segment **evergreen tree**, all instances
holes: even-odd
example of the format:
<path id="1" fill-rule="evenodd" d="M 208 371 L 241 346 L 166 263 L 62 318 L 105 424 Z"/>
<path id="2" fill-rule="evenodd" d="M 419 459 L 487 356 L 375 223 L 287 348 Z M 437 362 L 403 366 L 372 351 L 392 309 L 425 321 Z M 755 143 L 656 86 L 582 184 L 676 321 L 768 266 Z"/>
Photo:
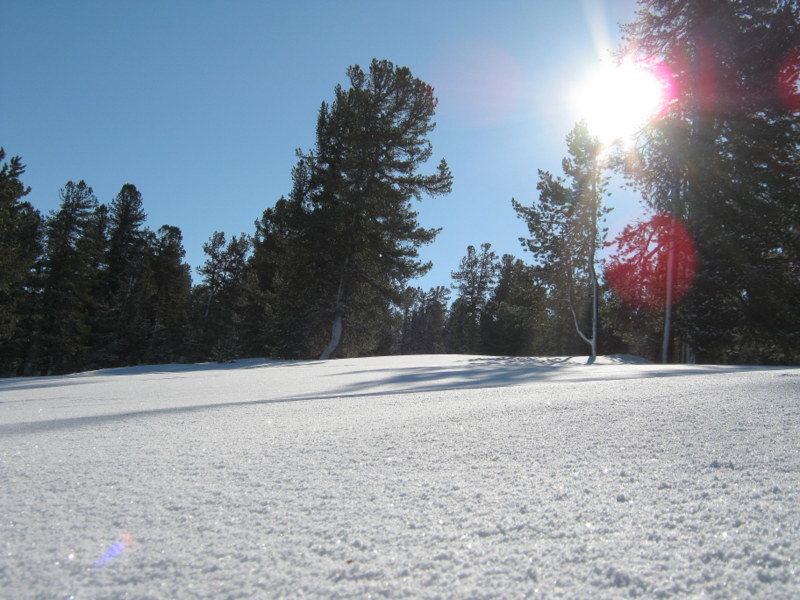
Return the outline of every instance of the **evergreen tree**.
<path id="1" fill-rule="evenodd" d="M 605 231 L 601 226 L 601 222 L 608 209 L 602 205 L 607 179 L 600 164 L 600 143 L 589 135 L 585 122 L 579 122 L 567 136 L 568 155 L 561 164 L 568 181 L 539 170 L 539 200 L 528 208 L 512 199 L 512 204 L 519 217 L 526 222 L 532 238 L 520 238 L 522 243 L 545 268 L 544 272 L 549 279 L 548 283 L 557 295 L 565 298 L 572 315 L 576 332 L 590 348 L 590 364 L 596 356 L 599 325 L 599 284 L 597 270 L 597 254 L 604 244 Z M 588 297 L 590 315 L 588 335 L 581 324 L 584 295 Z"/>
<path id="2" fill-rule="evenodd" d="M 652 208 L 684 222 L 694 237 L 699 268 L 693 290 L 676 311 L 677 335 L 693 346 L 700 360 L 748 362 L 795 362 L 800 360 L 796 342 L 800 330 L 794 309 L 800 297 L 798 221 L 800 216 L 797 200 L 800 182 L 800 123 L 791 106 L 782 105 L 779 81 L 783 76 L 792 82 L 800 66 L 789 60 L 800 34 L 800 8 L 796 2 L 757 0 L 722 2 L 643 0 L 636 20 L 625 28 L 626 51 L 663 61 L 673 73 L 678 96 L 664 116 L 641 135 L 638 160 L 628 170 Z M 670 357 L 677 356 L 677 348 L 665 353 Z"/>
<path id="3" fill-rule="evenodd" d="M 85 243 L 92 218 L 98 204 L 91 188 L 83 181 L 76 183 L 69 181 L 60 192 L 61 202 L 59 209 L 48 218 L 45 226 L 46 238 L 42 277 L 41 325 L 38 332 L 40 349 L 40 371 L 47 373 L 65 373 L 80 369 L 84 365 L 89 333 L 88 314 L 92 291 L 92 261 Z"/>
<path id="4" fill-rule="evenodd" d="M 485 354 L 515 356 L 529 355 L 546 349 L 542 347 L 541 332 L 546 319 L 546 290 L 540 279 L 537 268 L 525 264 L 511 255 L 504 254 L 499 264 L 497 282 L 481 314 L 480 325 L 481 352 Z"/>
<path id="5" fill-rule="evenodd" d="M 264 351 L 277 358 L 304 358 L 312 355 L 311 342 L 315 328 L 315 299 L 322 298 L 325 291 L 321 274 L 322 266 L 316 255 L 317 246 L 308 228 L 309 214 L 304 202 L 307 186 L 307 170 L 301 159 L 292 171 L 293 189 L 289 198 L 280 198 L 273 207 L 267 209 L 256 223 L 256 232 L 253 242 L 253 252 L 248 267 L 257 279 L 257 285 L 250 287 L 262 298 L 254 297 L 261 307 L 251 311 L 262 324 L 257 326 L 263 333 Z"/>
<path id="6" fill-rule="evenodd" d="M 441 353 L 446 350 L 445 341 L 445 330 L 450 290 L 442 286 L 437 286 L 425 292 L 420 288 L 413 288 L 409 290 L 411 301 L 404 317 L 399 351 L 403 354 L 424 354 Z"/>
<path id="7" fill-rule="evenodd" d="M 0 147 L 0 229 L 0 374 L 15 374 L 25 360 L 25 350 L 31 346 L 32 326 L 31 320 L 38 297 L 36 283 L 34 278 L 37 261 L 41 253 L 41 216 L 28 202 L 21 199 L 31 191 L 21 181 L 25 168 L 19 157 L 13 157 L 5 163 L 5 151 Z"/>
<path id="8" fill-rule="evenodd" d="M 479 323 L 490 291 L 496 279 L 498 257 L 491 249 L 491 244 L 483 243 L 479 254 L 472 245 L 468 246 L 466 256 L 461 259 L 459 269 L 450 273 L 454 283 L 453 287 L 458 291 L 458 295 L 451 309 L 448 321 L 448 343 L 450 351 L 460 353 L 479 353 L 481 346 Z"/>
<path id="9" fill-rule="evenodd" d="M 174 226 L 165 225 L 160 228 L 152 241 L 153 245 L 150 251 L 150 264 L 155 292 L 150 304 L 150 337 L 146 361 L 160 363 L 180 359 L 184 341 L 187 335 L 189 298 L 191 286 L 190 266 L 183 262 L 185 254 L 181 230 Z"/>
<path id="10" fill-rule="evenodd" d="M 111 364 L 106 351 L 114 331 L 108 323 L 110 312 L 108 301 L 108 252 L 110 219 L 108 207 L 104 204 L 99 204 L 92 213 L 85 229 L 84 235 L 78 242 L 80 254 L 85 257 L 86 262 L 84 266 L 89 282 L 89 293 L 87 307 L 87 318 L 88 330 L 86 359 L 82 368 L 97 368 Z"/>
<path id="11" fill-rule="evenodd" d="M 149 333 L 147 309 L 149 300 L 155 291 L 150 268 L 149 249 L 152 234 L 143 226 L 147 216 L 143 209 L 142 196 L 133 184 L 125 184 L 112 202 L 109 213 L 108 246 L 104 287 L 104 313 L 99 320 L 104 339 L 98 358 L 105 365 L 139 364 L 147 353 Z"/>
<path id="12" fill-rule="evenodd" d="M 289 198 L 278 202 L 274 210 L 266 212 L 261 226 L 278 239 L 266 241 L 273 249 L 262 263 L 262 274 L 275 269 L 270 285 L 281 300 L 275 308 L 275 322 L 292 329 L 285 336 L 294 352 L 305 354 L 323 353 L 321 357 L 373 353 L 381 337 L 374 332 L 387 329 L 397 314 L 392 307 L 400 305 L 407 281 L 425 273 L 431 265 L 418 260 L 418 247 L 432 241 L 439 230 L 419 227 L 410 200 L 449 192 L 452 178 L 444 160 L 433 175 L 419 174 L 419 169 L 433 155 L 428 135 L 432 130 L 436 100 L 430 86 L 412 76 L 409 70 L 386 61 L 372 61 L 368 74 L 356 65 L 347 70 L 350 88 L 336 87 L 332 104 L 323 103 L 319 112 L 314 151 L 299 155 L 293 174 L 293 189 Z M 286 253 L 281 257 L 274 256 L 278 247 Z M 326 344 L 325 330 L 332 331 Z"/>
<path id="13" fill-rule="evenodd" d="M 239 319 L 245 286 L 247 259 L 251 241 L 247 235 L 233 236 L 227 241 L 224 232 L 214 232 L 208 242 L 203 245 L 203 250 L 207 257 L 205 263 L 196 270 L 203 278 L 202 283 L 194 289 L 193 299 L 196 327 L 199 337 L 195 351 L 198 357 L 205 359 L 211 358 L 221 362 L 240 357 L 241 353 L 239 335 Z"/>

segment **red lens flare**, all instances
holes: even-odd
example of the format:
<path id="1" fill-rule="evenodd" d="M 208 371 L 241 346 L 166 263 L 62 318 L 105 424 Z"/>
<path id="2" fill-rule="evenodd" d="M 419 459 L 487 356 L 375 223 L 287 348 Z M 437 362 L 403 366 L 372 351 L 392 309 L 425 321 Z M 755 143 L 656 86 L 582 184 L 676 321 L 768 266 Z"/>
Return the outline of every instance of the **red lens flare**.
<path id="1" fill-rule="evenodd" d="M 800 113 L 800 45 L 788 53 L 778 69 L 777 78 L 777 86 L 779 96 L 784 106 L 791 112 Z"/>
<path id="2" fill-rule="evenodd" d="M 679 221 L 667 215 L 655 215 L 648 221 L 626 227 L 613 243 L 616 248 L 605 269 L 605 276 L 614 291 L 625 303 L 637 308 L 656 310 L 665 307 L 668 300 L 668 272 L 672 253 L 672 288 L 671 299 L 673 304 L 681 300 L 691 288 L 696 270 L 696 251 L 691 235 Z"/>

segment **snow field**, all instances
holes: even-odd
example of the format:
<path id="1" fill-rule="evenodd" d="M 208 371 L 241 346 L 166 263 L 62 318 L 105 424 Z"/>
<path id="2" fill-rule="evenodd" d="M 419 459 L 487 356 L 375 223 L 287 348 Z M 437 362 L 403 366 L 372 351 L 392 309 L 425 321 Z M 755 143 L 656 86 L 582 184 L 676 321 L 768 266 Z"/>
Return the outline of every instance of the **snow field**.
<path id="1" fill-rule="evenodd" d="M 680 598 L 800 598 L 800 446 L 800 370 L 633 364 L 624 357 L 602 359 L 588 367 L 579 359 L 528 359 L 450 356 L 414 356 L 316 362 L 241 361 L 233 365 L 138 367 L 62 377 L 0 380 L 0 598 Z M 93 566 L 124 529 L 137 541 L 103 566 Z"/>

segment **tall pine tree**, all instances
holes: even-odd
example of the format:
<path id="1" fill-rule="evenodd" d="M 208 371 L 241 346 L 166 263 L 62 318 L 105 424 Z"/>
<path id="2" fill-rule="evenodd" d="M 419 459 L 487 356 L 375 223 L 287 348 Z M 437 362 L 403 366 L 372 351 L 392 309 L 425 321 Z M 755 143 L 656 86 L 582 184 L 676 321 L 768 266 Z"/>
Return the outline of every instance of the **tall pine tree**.
<path id="1" fill-rule="evenodd" d="M 153 292 L 153 285 L 148 257 L 150 234 L 144 225 L 146 218 L 140 193 L 133 184 L 125 184 L 112 202 L 109 211 L 108 246 L 102 293 L 105 303 L 97 323 L 102 337 L 100 350 L 97 354 L 100 364 L 108 366 L 115 365 L 136 364 L 142 361 L 147 351 L 149 332 L 147 314 L 147 303 Z"/>
<path id="2" fill-rule="evenodd" d="M 183 345 L 188 333 L 188 314 L 191 280 L 189 265 L 183 262 L 185 254 L 181 230 L 176 226 L 163 225 L 152 239 L 149 255 L 153 284 L 153 295 L 149 302 L 149 316 L 150 335 L 145 361 L 159 363 L 167 362 L 182 358 Z"/>
<path id="3" fill-rule="evenodd" d="M 41 251 L 41 218 L 38 211 L 22 198 L 31 190 L 24 185 L 21 179 L 25 169 L 19 157 L 13 157 L 5 163 L 5 151 L 0 147 L 0 231 L 0 374 L 16 374 L 22 365 L 26 349 L 32 345 L 32 321 L 37 299 L 36 281 L 32 280 Z"/>
<path id="4" fill-rule="evenodd" d="M 293 192 L 265 214 L 260 226 L 268 234 L 263 239 L 261 274 L 268 276 L 273 269 L 271 287 L 279 299 L 275 314 L 275 328 L 290 327 L 283 339 L 294 338 L 290 345 L 298 354 L 321 354 L 324 359 L 338 354 L 361 354 L 374 352 L 388 323 L 394 320 L 408 280 L 423 274 L 431 267 L 418 259 L 418 247 L 432 241 L 439 230 L 420 227 L 410 200 L 449 192 L 452 178 L 444 160 L 430 176 L 418 172 L 433 153 L 428 136 L 434 127 L 433 119 L 436 103 L 432 88 L 412 75 L 409 69 L 374 59 L 367 73 L 357 66 L 348 68 L 349 88 L 335 87 L 333 103 L 323 103 L 318 115 L 315 147 L 310 153 L 300 154 L 293 175 Z"/>
<path id="5" fill-rule="evenodd" d="M 83 181 L 75 183 L 70 180 L 60 192 L 61 202 L 59 209 L 47 219 L 44 263 L 42 274 L 42 290 L 41 325 L 38 331 L 40 350 L 39 366 L 43 373 L 65 373 L 80 369 L 84 364 L 89 335 L 88 311 L 92 301 L 91 249 L 85 242 L 90 233 L 89 228 L 98 204 L 91 188 Z"/>
<path id="6" fill-rule="evenodd" d="M 642 0 L 636 20 L 624 28 L 627 42 L 623 51 L 663 61 L 673 73 L 678 96 L 665 115 L 641 136 L 638 159 L 628 171 L 653 208 L 682 221 L 692 233 L 697 249 L 698 274 L 692 291 L 674 315 L 677 334 L 693 346 L 699 360 L 722 362 L 797 362 L 800 358 L 796 342 L 800 330 L 794 308 L 800 301 L 800 242 L 796 225 L 800 220 L 800 122 L 791 107 L 781 102 L 781 76 L 796 74 L 800 65 L 790 60 L 800 34 L 800 8 L 796 2 L 781 0 L 750 0 L 734 2 L 707 2 L 680 0 Z"/>
<path id="7" fill-rule="evenodd" d="M 603 206 L 607 178 L 600 160 L 601 147 L 599 142 L 589 134 L 586 124 L 580 121 L 567 136 L 568 156 L 561 163 L 568 180 L 552 176 L 549 172 L 539 171 L 540 180 L 537 186 L 540 198 L 529 208 L 512 199 L 512 204 L 519 217 L 526 222 L 531 236 L 520 240 L 542 265 L 554 294 L 565 299 L 572 315 L 576 332 L 589 347 L 590 352 L 589 363 L 596 357 L 599 326 L 599 284 L 597 268 L 598 255 L 604 244 L 605 232 L 602 226 L 602 219 L 609 209 Z M 588 302 L 589 327 L 587 329 L 583 313 Z"/>

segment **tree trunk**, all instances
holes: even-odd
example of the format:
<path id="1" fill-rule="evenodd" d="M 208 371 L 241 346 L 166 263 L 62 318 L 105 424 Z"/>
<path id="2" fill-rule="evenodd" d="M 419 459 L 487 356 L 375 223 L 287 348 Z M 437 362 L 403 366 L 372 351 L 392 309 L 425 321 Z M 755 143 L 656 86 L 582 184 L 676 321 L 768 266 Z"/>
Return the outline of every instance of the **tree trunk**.
<path id="1" fill-rule="evenodd" d="M 678 210 L 678 203 L 680 199 L 680 191 L 679 187 L 680 183 L 678 179 L 677 168 L 674 170 L 671 194 L 672 196 L 672 212 L 668 237 L 669 248 L 666 279 L 664 325 L 662 343 L 662 363 L 666 365 L 669 361 L 669 352 L 670 340 L 672 332 L 672 313 L 674 280 L 676 261 L 676 248 L 675 239 L 676 233 L 675 220 L 681 214 Z"/>
<path id="2" fill-rule="evenodd" d="M 584 334 L 579 324 L 575 307 L 574 293 L 572 283 L 570 277 L 568 302 L 573 318 L 574 324 L 576 331 L 582 340 L 589 345 L 591 354 L 586 364 L 593 364 L 596 357 L 596 336 L 591 339 Z M 593 313 L 596 300 L 596 294 L 593 300 Z M 596 323 L 594 319 L 593 326 L 593 330 Z"/>
<path id="3" fill-rule="evenodd" d="M 666 365 L 669 361 L 669 351 L 672 323 L 673 281 L 674 275 L 675 253 L 675 245 L 672 239 L 670 239 L 670 244 L 667 267 L 665 302 L 665 311 L 662 344 L 662 363 Z M 673 238 L 674 227 L 671 228 L 670 238 Z"/>
<path id="4" fill-rule="evenodd" d="M 597 344 L 599 324 L 598 303 L 598 284 L 596 271 L 594 263 L 594 252 L 590 258 L 590 272 L 592 283 L 592 332 L 590 345 L 591 351 L 591 355 L 586 364 L 593 364 L 597 355 Z"/>
<path id="5" fill-rule="evenodd" d="M 342 314 L 337 312 L 334 318 L 332 329 L 331 339 L 328 345 L 321 355 L 319 360 L 328 360 L 336 350 L 341 340 L 343 329 L 343 318 Z"/>
<path id="6" fill-rule="evenodd" d="M 334 320 L 332 328 L 331 338 L 328 345 L 321 355 L 319 360 L 327 360 L 332 356 L 338 347 L 343 333 L 344 325 L 341 303 L 344 295 L 344 271 L 340 277 L 335 306 L 335 311 Z M 344 269 L 347 268 L 348 261 L 345 261 Z"/>

